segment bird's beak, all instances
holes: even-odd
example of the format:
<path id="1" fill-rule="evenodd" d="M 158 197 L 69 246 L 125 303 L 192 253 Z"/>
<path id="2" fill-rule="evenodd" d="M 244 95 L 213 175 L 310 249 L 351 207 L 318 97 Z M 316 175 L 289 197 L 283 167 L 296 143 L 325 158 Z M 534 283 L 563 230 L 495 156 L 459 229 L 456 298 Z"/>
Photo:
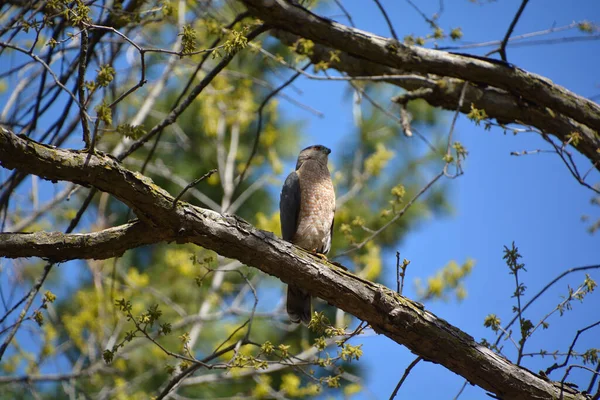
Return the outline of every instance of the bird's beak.
<path id="1" fill-rule="evenodd" d="M 331 152 L 332 151 L 328 148 L 326 148 L 326 153 L 328 156 Z"/>

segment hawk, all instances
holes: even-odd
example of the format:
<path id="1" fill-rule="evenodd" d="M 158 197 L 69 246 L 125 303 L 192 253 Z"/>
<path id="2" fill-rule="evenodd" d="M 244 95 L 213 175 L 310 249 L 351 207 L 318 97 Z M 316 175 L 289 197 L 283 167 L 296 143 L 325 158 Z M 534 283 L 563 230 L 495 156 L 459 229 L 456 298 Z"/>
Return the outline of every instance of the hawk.
<path id="1" fill-rule="evenodd" d="M 335 206 L 335 193 L 327 163 L 331 150 L 321 145 L 313 145 L 302 150 L 298 157 L 295 171 L 289 174 L 283 186 L 280 198 L 280 219 L 283 239 L 311 252 L 325 254 L 329 252 L 332 240 Z M 311 297 L 309 293 L 290 283 L 287 292 L 287 312 L 292 322 L 296 323 L 300 322 L 307 323 L 311 320 Z"/>

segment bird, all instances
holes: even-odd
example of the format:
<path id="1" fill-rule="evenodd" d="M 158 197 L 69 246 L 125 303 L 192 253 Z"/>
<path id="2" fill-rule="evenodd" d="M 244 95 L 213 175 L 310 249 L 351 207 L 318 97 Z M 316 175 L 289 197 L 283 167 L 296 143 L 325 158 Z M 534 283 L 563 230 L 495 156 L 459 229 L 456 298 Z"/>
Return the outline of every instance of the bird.
<path id="1" fill-rule="evenodd" d="M 331 247 L 333 231 L 335 208 L 335 193 L 328 166 L 328 157 L 332 150 L 322 145 L 312 145 L 302 150 L 298 157 L 295 170 L 288 175 L 284 183 L 280 197 L 280 220 L 283 239 L 311 252 L 323 255 L 327 254 Z M 311 319 L 311 296 L 307 291 L 293 284 L 288 284 L 286 308 L 290 319 L 293 323 L 309 323 Z"/>

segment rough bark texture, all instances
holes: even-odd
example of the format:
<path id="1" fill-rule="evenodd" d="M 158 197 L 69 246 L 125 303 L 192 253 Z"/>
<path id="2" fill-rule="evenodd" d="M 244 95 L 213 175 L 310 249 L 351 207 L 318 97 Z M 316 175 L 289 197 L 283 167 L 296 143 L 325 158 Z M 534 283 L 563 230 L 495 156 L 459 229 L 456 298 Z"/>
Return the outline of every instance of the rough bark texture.
<path id="1" fill-rule="evenodd" d="M 425 359 L 442 365 L 503 399 L 547 399 L 560 397 L 560 384 L 543 379 L 522 367 L 517 366 L 478 343 L 470 336 L 424 309 L 417 303 L 398 295 L 384 286 L 367 281 L 337 266 L 327 263 L 286 242 L 278 239 L 271 233 L 258 230 L 235 216 L 223 215 L 182 202 L 173 207 L 173 197 L 157 186 L 148 178 L 126 169 L 112 158 L 101 153 L 91 155 L 82 152 L 58 149 L 18 136 L 0 127 L 0 166 L 36 175 L 49 180 L 65 180 L 95 187 L 111 194 L 131 207 L 141 221 L 87 235 L 66 235 L 55 233 L 15 234 L 5 233 L 0 236 L 0 256 L 16 257 L 37 256 L 62 260 L 85 258 L 110 258 L 128 246 L 133 247 L 156 241 L 176 241 L 182 243 L 193 243 L 257 268 L 280 279 L 286 283 L 294 283 L 335 306 L 367 322 L 378 332 L 405 346 Z M 565 386 L 563 393 L 564 399 L 586 399 L 583 395 Z M 43 246 L 31 246 L 31 238 L 43 238 Z"/>
<path id="2" fill-rule="evenodd" d="M 353 75 L 374 75 L 406 73 L 414 73 L 426 76 L 433 74 L 439 77 L 457 78 L 471 83 L 462 112 L 468 112 L 471 102 L 501 123 L 515 122 L 533 126 L 545 132 L 554 134 L 562 140 L 569 134 L 577 131 L 582 137 L 577 149 L 600 169 L 600 106 L 540 76 L 499 61 L 407 45 L 341 24 L 321 17 L 299 6 L 282 1 L 268 0 L 241 0 L 252 14 L 279 30 L 305 38 L 328 48 L 341 51 L 351 57 L 330 66 Z M 425 98 L 433 105 L 455 110 L 459 92 L 454 84 L 446 88 L 440 86 Z M 410 90 L 425 86 L 421 84 L 406 86 L 392 80 L 391 82 Z M 318 60 L 330 61 L 329 53 L 326 57 Z M 287 43 L 293 43 L 289 35 Z"/>

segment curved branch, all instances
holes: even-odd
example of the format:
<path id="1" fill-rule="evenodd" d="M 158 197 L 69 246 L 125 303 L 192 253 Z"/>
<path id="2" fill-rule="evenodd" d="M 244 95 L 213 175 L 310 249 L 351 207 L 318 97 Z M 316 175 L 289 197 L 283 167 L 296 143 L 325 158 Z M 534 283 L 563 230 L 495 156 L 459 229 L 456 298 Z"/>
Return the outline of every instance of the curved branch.
<path id="1" fill-rule="evenodd" d="M 139 221 L 135 221 L 130 223 L 96 232 L 83 234 L 67 234 L 59 232 L 11 233 L 0 233 L 0 256 L 9 258 L 28 257 L 37 256 L 57 262 L 75 259 L 105 259 L 120 256 L 126 251 L 140 246 L 159 242 L 167 238 L 158 230 L 150 230 L 147 225 Z"/>
<path id="2" fill-rule="evenodd" d="M 600 105 L 575 94 L 543 77 L 528 72 L 501 61 L 463 54 L 456 54 L 404 44 L 392 39 L 388 39 L 323 18 L 299 6 L 271 0 L 241 0 L 252 14 L 274 27 L 346 53 L 358 59 L 366 60 L 384 67 L 389 67 L 407 72 L 445 76 L 462 79 L 485 87 L 489 86 L 501 89 L 511 96 L 514 102 L 522 101 L 539 109 L 546 110 L 548 119 L 560 114 L 586 127 L 597 135 L 600 130 Z M 590 160 L 595 162 L 600 160 L 600 153 Z"/>
<path id="3" fill-rule="evenodd" d="M 528 101 L 521 97 L 513 95 L 505 90 L 483 85 L 469 84 L 467 88 L 461 113 L 469 113 L 471 104 L 478 109 L 485 110 L 487 115 L 502 124 L 514 123 L 529 126 L 534 126 L 543 132 L 554 135 L 562 142 L 568 142 L 568 136 L 575 132 L 581 133 L 581 140 L 575 148 L 600 169 L 600 136 L 595 130 L 564 115 L 554 113 L 547 108 Z M 355 77 L 363 77 L 376 76 L 378 81 L 382 80 L 402 88 L 414 93 L 416 98 L 422 98 L 433 106 L 455 111 L 459 100 L 464 81 L 460 79 L 435 76 L 427 77 L 415 75 L 414 79 L 396 79 L 397 76 L 406 75 L 406 70 L 389 67 L 344 53 L 338 54 L 339 61 L 330 61 L 332 48 L 326 46 L 315 44 L 310 58 L 315 64 L 325 60 L 331 67 Z M 275 31 L 274 36 L 284 43 L 290 45 L 297 40 L 298 36 L 282 31 Z"/>
<path id="4" fill-rule="evenodd" d="M 65 180 L 95 187 L 112 194 L 131 207 L 147 225 L 161 231 L 165 240 L 175 239 L 179 242 L 193 243 L 257 268 L 288 283 L 299 285 L 314 295 L 370 324 L 376 332 L 383 334 L 427 360 L 440 364 L 486 390 L 506 399 L 545 399 L 549 398 L 584 399 L 584 395 L 571 388 L 560 388 L 560 383 L 548 381 L 514 364 L 475 341 L 472 337 L 426 310 L 420 305 L 381 285 L 363 279 L 335 265 L 328 263 L 276 237 L 271 233 L 258 230 L 238 217 L 221 214 L 182 202 L 173 207 L 173 197 L 157 186 L 148 178 L 126 169 L 112 158 L 101 153 L 94 155 L 59 149 L 37 143 L 25 137 L 19 137 L 4 129 L 0 129 L 0 165 L 10 169 L 14 168 L 52 180 Z"/>

